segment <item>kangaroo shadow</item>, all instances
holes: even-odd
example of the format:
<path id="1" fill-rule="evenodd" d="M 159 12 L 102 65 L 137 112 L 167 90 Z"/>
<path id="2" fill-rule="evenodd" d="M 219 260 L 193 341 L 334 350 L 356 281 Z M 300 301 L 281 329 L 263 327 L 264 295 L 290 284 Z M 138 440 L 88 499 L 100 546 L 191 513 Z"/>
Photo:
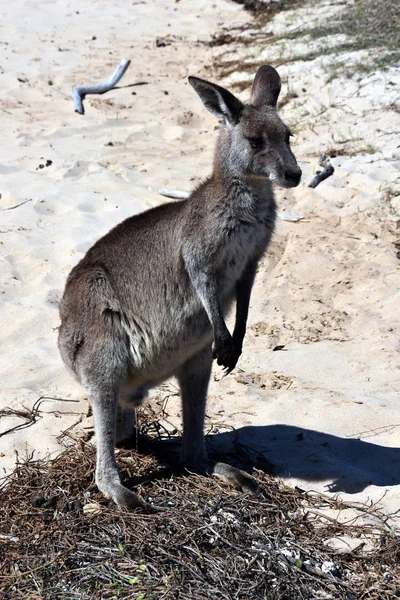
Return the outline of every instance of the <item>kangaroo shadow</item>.
<path id="1" fill-rule="evenodd" d="M 278 424 L 267 426 L 247 426 L 229 431 L 205 436 L 209 455 L 214 459 L 225 461 L 251 473 L 253 468 L 282 477 L 288 477 L 310 482 L 326 482 L 327 491 L 334 492 L 358 493 L 370 485 L 386 487 L 400 484 L 400 448 L 387 447 L 353 438 L 343 438 L 330 434 L 288 425 Z M 159 457 L 164 466 L 154 477 L 159 478 L 172 473 L 179 475 L 184 471 L 179 463 L 180 438 L 176 437 L 159 442 L 140 435 L 139 451 L 145 454 L 150 453 Z M 133 478 L 130 484 L 138 484 L 137 478 Z"/>
<path id="2" fill-rule="evenodd" d="M 353 438 L 344 438 L 321 432 L 283 424 L 266 426 L 247 426 L 229 432 L 208 436 L 208 443 L 219 453 L 235 454 L 235 447 L 242 454 L 246 453 L 255 467 L 282 477 L 289 477 L 311 482 L 326 481 L 328 491 L 335 492 L 358 493 L 370 485 L 387 487 L 400 484 L 400 448 L 387 447 Z M 274 469 L 264 468 L 262 463 L 266 459 Z"/>

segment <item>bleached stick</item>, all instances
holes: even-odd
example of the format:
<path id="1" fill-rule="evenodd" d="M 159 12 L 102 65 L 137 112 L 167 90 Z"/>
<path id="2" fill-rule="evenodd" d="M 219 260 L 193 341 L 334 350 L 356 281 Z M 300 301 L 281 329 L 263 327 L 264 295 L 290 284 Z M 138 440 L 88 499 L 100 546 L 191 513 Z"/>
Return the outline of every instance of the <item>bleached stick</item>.
<path id="1" fill-rule="evenodd" d="M 129 66 L 131 61 L 127 59 L 123 59 L 120 64 L 111 77 L 105 82 L 100 84 L 88 86 L 75 86 L 73 89 L 74 111 L 80 114 L 84 114 L 83 100 L 87 94 L 102 94 L 114 88 L 115 86 L 122 78 Z"/>
<path id="2" fill-rule="evenodd" d="M 322 171 L 318 171 L 310 183 L 308 187 L 315 188 L 323 181 L 329 177 L 334 174 L 334 168 L 330 162 L 330 161 L 325 153 L 322 153 L 319 158 L 319 165 L 324 168 Z"/>
<path id="3" fill-rule="evenodd" d="M 162 188 L 161 187 L 158 191 L 159 194 L 170 198 L 178 199 L 182 200 L 183 199 L 187 199 L 191 193 L 185 191 L 177 190 L 173 190 Z M 301 215 L 291 215 L 283 213 L 277 212 L 277 217 L 280 219 L 285 221 L 296 222 L 305 218 Z"/>
<path id="4" fill-rule="evenodd" d="M 160 188 L 158 191 L 159 194 L 170 198 L 177 199 L 186 199 L 189 197 L 190 193 L 185 191 L 179 190 L 175 190 L 163 188 Z"/>
<path id="5" fill-rule="evenodd" d="M 304 219 L 304 216 L 302 215 L 292 215 L 284 213 L 277 212 L 276 214 L 278 219 L 285 221 L 293 222 L 297 222 Z"/>

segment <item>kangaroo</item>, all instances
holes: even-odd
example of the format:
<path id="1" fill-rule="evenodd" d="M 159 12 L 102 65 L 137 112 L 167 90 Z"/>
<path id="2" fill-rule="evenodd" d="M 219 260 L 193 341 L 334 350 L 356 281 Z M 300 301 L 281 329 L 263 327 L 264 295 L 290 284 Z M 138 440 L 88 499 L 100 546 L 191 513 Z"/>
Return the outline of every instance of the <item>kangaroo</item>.
<path id="1" fill-rule="evenodd" d="M 134 409 L 144 398 L 149 389 L 174 375 L 179 382 L 183 412 L 183 429 L 181 461 L 188 469 L 204 474 L 215 475 L 246 491 L 255 492 L 258 488 L 252 478 L 229 464 L 208 460 L 204 440 L 204 426 L 206 399 L 213 358 L 230 374 L 242 353 L 251 291 L 259 261 L 267 247 L 274 229 L 276 210 L 271 181 L 286 188 L 299 185 L 302 173 L 290 148 L 290 131 L 277 114 L 276 106 L 281 87 L 280 76 L 272 66 L 263 66 L 257 72 L 252 85 L 250 102 L 246 105 L 224 88 L 196 77 L 189 77 L 189 81 L 208 110 L 224 122 L 217 141 L 212 175 L 196 188 L 186 200 L 170 202 L 129 218 L 115 227 L 94 245 L 69 275 L 60 307 L 59 347 L 63 360 L 85 387 L 92 404 L 97 445 L 96 484 L 102 493 L 121 507 L 152 510 L 147 503 L 121 483 L 115 456 L 115 443 L 132 435 L 134 431 Z M 227 327 L 225 316 L 236 299 L 236 318 L 232 336 Z"/>

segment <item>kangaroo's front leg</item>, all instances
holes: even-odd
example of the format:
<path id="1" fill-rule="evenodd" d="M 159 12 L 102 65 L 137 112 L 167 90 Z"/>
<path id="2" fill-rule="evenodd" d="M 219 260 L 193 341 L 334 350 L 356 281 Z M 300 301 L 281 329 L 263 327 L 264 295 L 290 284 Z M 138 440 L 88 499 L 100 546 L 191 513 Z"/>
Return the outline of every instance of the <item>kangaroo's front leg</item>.
<path id="1" fill-rule="evenodd" d="M 234 347 L 234 351 L 231 356 L 229 365 L 225 365 L 226 369 L 226 374 L 229 374 L 235 367 L 242 352 L 243 341 L 246 331 L 246 327 L 251 293 L 257 269 L 258 261 L 253 259 L 247 266 L 243 274 L 236 287 L 236 315 L 234 331 L 232 336 Z"/>
<path id="2" fill-rule="evenodd" d="M 235 350 L 234 341 L 229 331 L 225 322 L 219 299 L 217 286 L 215 280 L 210 277 L 204 276 L 202 277 L 197 277 L 196 283 L 197 285 L 197 291 L 202 301 L 212 325 L 214 334 L 214 339 L 213 358 L 216 358 L 218 364 L 228 368 L 232 361 L 235 354 Z"/>
<path id="3" fill-rule="evenodd" d="M 225 322 L 219 298 L 219 292 L 215 275 L 213 272 L 206 268 L 197 260 L 193 260 L 193 256 L 189 255 L 185 257 L 186 268 L 192 283 L 204 307 L 212 326 L 214 334 L 214 358 L 217 358 L 218 364 L 228 368 L 231 363 L 235 351 L 234 342 Z"/>

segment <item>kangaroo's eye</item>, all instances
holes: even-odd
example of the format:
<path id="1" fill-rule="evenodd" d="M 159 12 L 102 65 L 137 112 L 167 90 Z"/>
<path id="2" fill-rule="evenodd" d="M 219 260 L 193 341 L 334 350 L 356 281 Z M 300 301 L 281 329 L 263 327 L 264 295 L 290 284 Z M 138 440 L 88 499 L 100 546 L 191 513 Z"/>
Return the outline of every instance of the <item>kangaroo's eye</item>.
<path id="1" fill-rule="evenodd" d="M 249 138 L 249 142 L 251 147 L 255 149 L 260 149 L 263 145 L 264 141 L 262 137 L 257 137 L 259 138 Z"/>

